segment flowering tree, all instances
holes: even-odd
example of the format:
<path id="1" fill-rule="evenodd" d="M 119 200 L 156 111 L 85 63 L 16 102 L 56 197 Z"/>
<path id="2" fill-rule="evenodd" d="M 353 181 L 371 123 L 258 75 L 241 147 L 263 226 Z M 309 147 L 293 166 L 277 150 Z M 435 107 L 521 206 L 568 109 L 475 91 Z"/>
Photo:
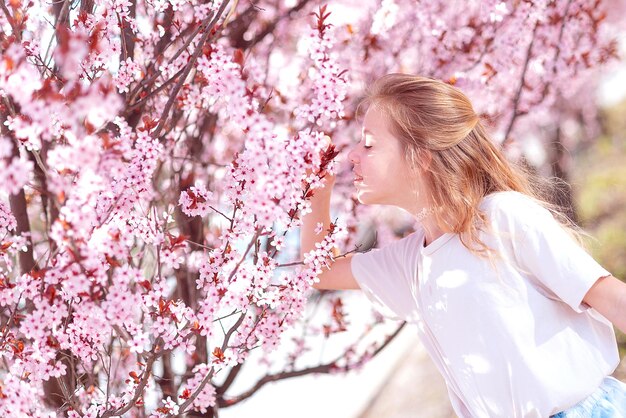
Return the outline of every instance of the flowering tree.
<path id="1" fill-rule="evenodd" d="M 307 307 L 311 286 L 336 247 L 352 252 L 356 247 L 357 221 L 367 214 L 351 200 L 345 167 L 336 158 L 359 129 L 354 114 L 362 85 L 391 70 L 419 73 L 441 78 L 464 88 L 505 145 L 542 123 L 559 102 L 575 96 L 597 67 L 615 57 L 616 45 L 607 35 L 603 5 L 580 0 L 462 2 L 463 8 L 447 2 L 394 1 L 336 2 L 329 8 L 313 0 L 244 2 L 187 0 L 43 2 L 12 0 L 0 4 L 0 127 L 0 352 L 1 356 L 0 416 L 76 417 L 216 415 L 217 410 L 245 399 L 267 382 L 310 373 L 342 372 L 361 365 L 395 336 L 363 344 L 360 338 L 346 346 L 338 357 L 317 365 L 302 365 L 298 361 L 314 333 L 328 339 L 349 327 L 340 296 L 321 298 L 328 313 L 320 325 L 311 321 Z M 328 170 L 340 174 L 336 205 L 339 221 L 320 233 L 319 247 L 298 261 L 292 242 L 310 198 Z M 264 353 L 254 365 L 268 370 L 246 393 L 229 394 L 230 386 L 254 351 Z M 281 343 L 288 357 L 278 362 L 270 356 Z"/>

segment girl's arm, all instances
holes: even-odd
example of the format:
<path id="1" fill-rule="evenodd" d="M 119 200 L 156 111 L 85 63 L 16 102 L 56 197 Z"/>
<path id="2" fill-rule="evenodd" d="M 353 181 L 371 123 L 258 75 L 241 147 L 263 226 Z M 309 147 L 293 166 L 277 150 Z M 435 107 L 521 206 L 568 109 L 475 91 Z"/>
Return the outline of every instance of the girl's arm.
<path id="1" fill-rule="evenodd" d="M 324 239 L 324 233 L 316 234 L 315 231 L 318 223 L 323 223 L 323 231 L 327 231 L 331 223 L 330 214 L 330 200 L 335 178 L 327 173 L 324 178 L 325 186 L 320 189 L 316 189 L 314 194 L 310 199 L 312 212 L 302 217 L 303 221 L 300 232 L 300 252 L 301 258 L 307 252 L 315 249 L 315 244 Z M 324 268 L 322 273 L 318 275 L 320 282 L 312 286 L 317 289 L 327 289 L 331 290 L 348 289 L 359 289 L 359 286 L 351 271 L 351 259 L 354 254 L 348 254 L 346 257 L 338 258 L 333 261 L 328 269 Z"/>
<path id="2" fill-rule="evenodd" d="M 590 289 L 585 296 L 583 300 L 586 304 L 592 307 L 615 325 L 619 329 L 626 334 L 626 284 L 613 276 L 606 276 L 598 279 L 594 285 Z"/>

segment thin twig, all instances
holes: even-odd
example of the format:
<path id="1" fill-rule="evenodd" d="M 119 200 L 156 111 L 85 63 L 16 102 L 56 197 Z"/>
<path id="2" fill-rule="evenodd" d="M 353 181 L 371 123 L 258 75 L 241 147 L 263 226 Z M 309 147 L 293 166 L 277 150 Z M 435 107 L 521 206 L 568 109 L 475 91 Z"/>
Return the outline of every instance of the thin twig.
<path id="1" fill-rule="evenodd" d="M 160 338 L 155 342 L 152 354 L 147 361 L 139 383 L 135 390 L 135 393 L 133 397 L 125 406 L 120 408 L 116 410 L 110 410 L 106 411 L 102 414 L 100 418 L 107 418 L 113 416 L 121 416 L 135 406 L 136 402 L 142 394 L 144 389 L 148 382 L 152 367 L 154 363 L 157 358 L 157 353 L 155 353 L 156 347 L 160 345 Z"/>
<path id="2" fill-rule="evenodd" d="M 531 40 L 527 48 L 526 56 L 521 76 L 521 79 L 513 101 L 513 108 L 511 118 L 505 131 L 504 139 L 502 143 L 502 148 L 506 148 L 512 141 L 510 134 L 516 120 L 519 115 L 518 110 L 521 96 L 525 83 L 525 78 L 526 74 L 532 54 L 532 51 L 538 26 L 538 23 L 536 22 L 533 29 Z"/>
<path id="3" fill-rule="evenodd" d="M 14 35 L 19 39 L 19 35 L 17 29 L 14 19 L 10 14 L 9 10 L 6 6 L 6 1 L 1 1 L 0 3 L 0 7 L 1 7 L 12 29 Z"/>
<path id="4" fill-rule="evenodd" d="M 145 96 L 136 102 L 127 106 L 125 110 L 126 114 L 135 109 L 141 106 L 168 86 L 182 74 L 185 68 L 183 68 L 180 70 L 169 79 L 155 89 L 151 91 Z"/>
<path id="5" fill-rule="evenodd" d="M 209 372 L 198 386 L 195 391 L 184 403 L 180 405 L 179 410 L 179 415 L 183 414 L 188 406 L 191 405 L 196 398 L 202 391 L 204 387 L 211 379 L 214 372 L 214 367 L 212 366 Z M 234 332 L 243 322 L 246 315 L 244 311 L 241 315 L 237 321 L 229 330 L 224 339 L 221 349 L 225 351 L 228 345 L 229 340 Z M 172 416 L 170 413 L 166 417 Z"/>
<path id="6" fill-rule="evenodd" d="M 159 123 L 152 135 L 154 138 L 158 138 L 160 133 L 165 125 L 171 108 L 175 100 L 187 77 L 191 71 L 203 49 L 204 44 L 210 35 L 213 28 L 228 4 L 230 0 L 224 0 L 220 7 L 209 24 L 205 28 L 205 32 L 199 42 L 192 56 L 187 64 L 183 73 L 180 77 L 180 79 L 173 89 L 170 97 L 164 108 L 160 118 Z"/>
<path id="7" fill-rule="evenodd" d="M 333 256 L 333 259 L 345 258 L 346 257 L 350 254 L 352 253 L 356 253 L 360 249 L 361 245 L 356 245 L 355 248 L 349 251 L 343 253 L 336 256 Z M 289 267 L 299 265 L 304 265 L 304 261 L 295 261 L 295 262 L 279 264 L 276 266 L 277 268 L 282 267 Z"/>

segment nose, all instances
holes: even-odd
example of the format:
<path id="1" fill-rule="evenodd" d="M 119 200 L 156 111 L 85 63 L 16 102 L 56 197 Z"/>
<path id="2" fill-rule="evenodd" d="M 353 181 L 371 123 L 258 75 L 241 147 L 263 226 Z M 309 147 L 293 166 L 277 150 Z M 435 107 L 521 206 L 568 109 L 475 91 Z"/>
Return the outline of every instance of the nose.
<path id="1" fill-rule="evenodd" d="M 357 162 L 358 154 L 354 145 L 350 150 L 348 154 L 348 159 L 352 164 L 356 164 Z"/>

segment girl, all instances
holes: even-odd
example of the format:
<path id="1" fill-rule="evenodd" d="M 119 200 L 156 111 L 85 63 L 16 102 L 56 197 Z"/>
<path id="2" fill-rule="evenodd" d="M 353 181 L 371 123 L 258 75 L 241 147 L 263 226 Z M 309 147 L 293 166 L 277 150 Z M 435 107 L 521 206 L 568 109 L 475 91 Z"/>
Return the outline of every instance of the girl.
<path id="1" fill-rule="evenodd" d="M 414 233 L 385 247 L 336 259 L 319 277 L 318 289 L 362 289 L 375 304 L 392 312 L 394 316 L 417 325 L 418 334 L 446 382 L 452 404 L 459 417 L 626 417 L 626 385 L 609 376 L 620 362 L 612 323 L 626 333 L 626 285 L 602 268 L 578 244 L 575 233 L 553 207 L 542 200 L 526 174 L 508 162 L 499 148 L 492 143 L 467 97 L 456 88 L 437 80 L 394 73 L 375 81 L 368 96 L 361 141 L 348 153 L 354 172 L 357 197 L 362 204 L 396 205 L 415 215 L 420 225 Z M 314 231 L 319 222 L 329 226 L 329 201 L 334 178 L 326 175 L 326 186 L 312 197 L 313 212 L 304 217 L 301 235 L 301 252 L 311 251 L 319 238 Z"/>

